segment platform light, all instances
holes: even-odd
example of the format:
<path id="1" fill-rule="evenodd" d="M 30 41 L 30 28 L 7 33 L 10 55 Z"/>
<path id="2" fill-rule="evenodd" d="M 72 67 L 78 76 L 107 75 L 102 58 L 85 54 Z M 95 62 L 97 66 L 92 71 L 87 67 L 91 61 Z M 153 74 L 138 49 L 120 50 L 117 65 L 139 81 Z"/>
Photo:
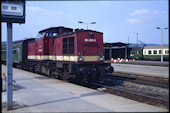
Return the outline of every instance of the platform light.
<path id="1" fill-rule="evenodd" d="M 163 62 L 163 30 L 167 30 L 169 28 L 164 28 L 156 27 L 156 28 L 161 30 L 162 34 L 162 38 L 161 47 L 161 62 Z"/>
<path id="2" fill-rule="evenodd" d="M 78 23 L 82 23 L 87 24 L 87 31 L 88 29 L 88 24 L 96 24 L 96 22 L 87 23 L 80 21 L 78 21 Z"/>

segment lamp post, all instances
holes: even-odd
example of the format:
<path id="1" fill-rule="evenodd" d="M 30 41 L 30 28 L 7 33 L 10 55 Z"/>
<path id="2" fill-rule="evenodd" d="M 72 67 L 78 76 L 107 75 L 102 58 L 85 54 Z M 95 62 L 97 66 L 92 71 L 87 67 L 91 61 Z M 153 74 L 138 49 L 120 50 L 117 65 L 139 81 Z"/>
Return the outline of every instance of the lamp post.
<path id="1" fill-rule="evenodd" d="M 96 24 L 96 22 L 87 23 L 80 21 L 78 21 L 78 23 L 82 23 L 87 24 L 87 31 L 88 29 L 88 24 Z"/>
<path id="2" fill-rule="evenodd" d="M 165 28 L 163 29 L 159 27 L 156 27 L 156 28 L 161 30 L 162 34 L 162 38 L 161 47 L 161 62 L 163 62 L 163 30 L 165 30 L 169 28 Z"/>

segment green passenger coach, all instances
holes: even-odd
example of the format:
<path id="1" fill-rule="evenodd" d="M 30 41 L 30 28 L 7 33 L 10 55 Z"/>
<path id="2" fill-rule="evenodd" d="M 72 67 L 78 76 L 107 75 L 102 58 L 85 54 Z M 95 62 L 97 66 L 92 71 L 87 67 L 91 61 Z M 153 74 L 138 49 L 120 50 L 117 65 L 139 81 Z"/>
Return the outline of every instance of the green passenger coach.
<path id="1" fill-rule="evenodd" d="M 162 51 L 161 46 L 147 46 L 143 48 L 143 55 L 144 59 L 155 60 L 160 60 L 161 58 Z M 167 46 L 163 46 L 163 59 L 165 60 L 169 60 L 169 47 Z"/>
<path id="2" fill-rule="evenodd" d="M 27 48 L 26 43 L 28 43 L 28 41 L 29 40 L 33 40 L 34 39 L 30 39 L 26 40 L 24 40 L 14 41 L 12 46 L 13 60 L 13 66 L 19 68 L 21 67 L 21 64 L 25 63 L 27 60 L 27 50 L 28 52 Z M 4 63 L 5 65 L 6 61 L 6 56 L 7 58 L 6 53 L 6 44 L 4 44 L 3 46 L 2 44 L 1 51 L 1 57 L 2 63 Z"/>

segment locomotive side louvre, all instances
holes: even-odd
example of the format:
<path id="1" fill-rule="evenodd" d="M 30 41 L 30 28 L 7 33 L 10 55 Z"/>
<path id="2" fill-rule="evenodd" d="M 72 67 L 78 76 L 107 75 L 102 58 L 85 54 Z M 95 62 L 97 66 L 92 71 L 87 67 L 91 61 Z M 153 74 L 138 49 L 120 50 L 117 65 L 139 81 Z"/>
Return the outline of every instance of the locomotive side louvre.
<path id="1" fill-rule="evenodd" d="M 55 38 L 54 44 L 52 44 L 54 47 L 54 51 L 52 55 L 53 59 L 53 60 L 60 61 L 64 61 L 69 62 L 67 61 L 72 62 L 77 61 L 76 54 L 75 56 L 76 46 L 76 35 L 74 34 L 70 34 L 72 35 L 68 35 Z"/>

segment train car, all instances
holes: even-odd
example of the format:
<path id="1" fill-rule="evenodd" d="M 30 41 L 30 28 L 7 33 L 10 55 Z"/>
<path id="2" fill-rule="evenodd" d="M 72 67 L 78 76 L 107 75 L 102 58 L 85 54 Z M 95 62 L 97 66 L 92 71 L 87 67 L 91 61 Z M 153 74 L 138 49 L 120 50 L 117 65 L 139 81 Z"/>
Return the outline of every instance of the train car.
<path id="1" fill-rule="evenodd" d="M 30 39 L 15 41 L 14 41 L 12 45 L 13 61 L 13 66 L 19 68 L 26 68 L 23 66 L 25 66 L 27 62 L 27 58 L 28 54 L 27 55 L 28 51 L 28 47 L 27 49 L 28 42 L 34 40 L 34 38 L 30 38 Z M 6 64 L 6 44 L 4 44 L 3 46 L 2 44 L 1 51 L 1 59 L 3 64 Z"/>
<path id="2" fill-rule="evenodd" d="M 74 32 L 73 29 L 60 26 L 61 27 L 53 27 L 45 29 L 40 31 L 36 40 L 28 43 L 28 61 L 29 61 L 27 65 L 29 69 L 28 70 L 38 73 L 41 73 L 54 78 L 59 78 L 65 80 L 71 80 L 73 79 L 78 81 L 82 83 L 83 82 L 99 81 L 102 80 L 103 76 L 106 74 L 111 73 L 113 72 L 113 68 L 110 63 L 104 63 L 104 57 L 103 38 L 103 34 L 104 33 L 91 30 L 76 29 Z"/>
<path id="3" fill-rule="evenodd" d="M 160 60 L 161 58 L 161 53 L 162 55 L 161 51 L 162 52 L 161 46 L 147 46 L 143 48 L 143 58 L 146 60 Z M 163 59 L 165 60 L 169 60 L 169 47 L 167 46 L 163 46 Z"/>
<path id="4" fill-rule="evenodd" d="M 130 56 L 129 57 L 130 59 L 141 60 L 143 59 L 143 47 L 133 47 L 130 51 Z"/>

